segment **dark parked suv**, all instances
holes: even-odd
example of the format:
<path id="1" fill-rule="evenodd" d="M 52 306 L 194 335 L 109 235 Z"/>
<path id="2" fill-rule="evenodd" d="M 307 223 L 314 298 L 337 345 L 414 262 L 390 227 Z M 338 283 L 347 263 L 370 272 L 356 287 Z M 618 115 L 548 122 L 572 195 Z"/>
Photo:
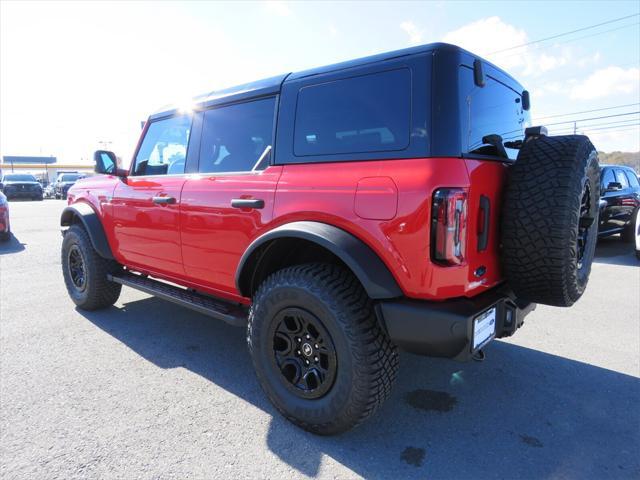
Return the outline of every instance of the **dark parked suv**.
<path id="1" fill-rule="evenodd" d="M 43 190 L 41 185 L 32 174 L 6 173 L 2 178 L 0 182 L 0 189 L 5 195 L 7 199 L 20 198 L 28 198 L 38 200 L 43 200 Z"/>
<path id="2" fill-rule="evenodd" d="M 63 173 L 59 175 L 54 184 L 54 195 L 56 199 L 66 199 L 69 188 L 74 185 L 76 181 L 84 177 L 84 175 L 77 173 Z"/>
<path id="3" fill-rule="evenodd" d="M 625 242 L 633 242 L 635 238 L 635 221 L 640 205 L 640 186 L 636 172 L 631 167 L 616 165 L 601 165 L 601 196 L 600 209 L 599 236 L 603 237 L 619 233 Z"/>

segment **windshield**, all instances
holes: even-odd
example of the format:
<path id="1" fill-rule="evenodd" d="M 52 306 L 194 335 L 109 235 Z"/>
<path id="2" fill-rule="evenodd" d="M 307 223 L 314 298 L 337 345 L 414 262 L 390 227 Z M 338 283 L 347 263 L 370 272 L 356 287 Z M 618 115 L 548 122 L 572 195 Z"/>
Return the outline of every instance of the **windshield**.
<path id="1" fill-rule="evenodd" d="M 37 182 L 36 178 L 32 175 L 26 174 L 8 174 L 4 176 L 4 181 L 7 182 L 21 181 L 28 182 Z"/>
<path id="2" fill-rule="evenodd" d="M 82 178 L 82 176 L 77 174 L 64 174 L 66 175 L 62 175 L 60 179 L 61 182 L 70 182 L 75 181 L 81 178 Z"/>

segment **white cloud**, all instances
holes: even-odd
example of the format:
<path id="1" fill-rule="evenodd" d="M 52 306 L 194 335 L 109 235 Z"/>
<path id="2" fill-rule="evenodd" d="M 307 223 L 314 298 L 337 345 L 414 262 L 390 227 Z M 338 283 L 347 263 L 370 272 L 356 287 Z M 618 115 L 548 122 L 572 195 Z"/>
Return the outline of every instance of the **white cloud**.
<path id="1" fill-rule="evenodd" d="M 444 37 L 442 41 L 458 45 L 486 58 L 506 70 L 518 69 L 521 76 L 537 76 L 567 64 L 571 56 L 571 52 L 566 49 L 557 55 L 538 52 L 536 47 L 527 45 L 511 50 L 504 51 L 505 49 L 526 44 L 529 40 L 527 33 L 523 30 L 504 22 L 498 16 L 492 16 L 468 24 L 448 33 Z"/>
<path id="2" fill-rule="evenodd" d="M 578 100 L 589 100 L 617 94 L 631 94 L 638 91 L 640 80 L 640 68 L 631 68 L 625 69 L 615 66 L 611 66 L 606 68 L 598 70 L 592 74 L 583 81 L 573 87 L 570 93 L 570 98 Z"/>
<path id="3" fill-rule="evenodd" d="M 334 25 L 329 25 L 328 29 L 329 31 L 330 36 L 335 38 L 336 37 L 339 35 L 339 31 L 337 29 Z"/>
<path id="4" fill-rule="evenodd" d="M 576 60 L 577 65 L 581 67 L 583 67 L 587 66 L 591 64 L 596 64 L 600 61 L 601 57 L 601 52 L 597 51 L 591 56 L 583 56 L 580 58 Z"/>
<path id="5" fill-rule="evenodd" d="M 264 6 L 269 12 L 282 17 L 292 16 L 292 11 L 287 2 L 280 0 L 270 0 L 265 2 L 264 1 Z"/>
<path id="6" fill-rule="evenodd" d="M 400 28 L 409 36 L 409 42 L 414 45 L 422 43 L 423 31 L 419 29 L 413 22 L 409 21 L 405 21 L 400 24 Z"/>
<path id="7" fill-rule="evenodd" d="M 446 34 L 443 39 L 444 42 L 455 44 L 475 52 L 482 55 L 486 55 L 494 51 L 498 51 L 508 47 L 522 44 L 527 42 L 528 38 L 526 32 L 504 22 L 497 15 L 479 20 L 463 26 Z"/>

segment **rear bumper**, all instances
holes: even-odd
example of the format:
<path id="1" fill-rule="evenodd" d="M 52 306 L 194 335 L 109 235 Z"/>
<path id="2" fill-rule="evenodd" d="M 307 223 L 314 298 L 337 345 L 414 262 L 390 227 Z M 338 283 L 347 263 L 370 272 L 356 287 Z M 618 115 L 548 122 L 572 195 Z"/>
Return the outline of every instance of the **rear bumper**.
<path id="1" fill-rule="evenodd" d="M 474 319 L 480 314 L 496 306 L 496 338 L 511 336 L 522 324 L 525 316 L 536 308 L 536 304 L 518 300 L 509 289 L 497 288 L 472 298 L 461 298 L 440 302 L 429 302 L 407 299 L 384 301 L 377 304 L 377 313 L 383 322 L 392 341 L 401 348 L 412 353 L 430 356 L 451 358 L 462 361 L 470 359 L 479 348 L 473 351 L 472 344 Z"/>

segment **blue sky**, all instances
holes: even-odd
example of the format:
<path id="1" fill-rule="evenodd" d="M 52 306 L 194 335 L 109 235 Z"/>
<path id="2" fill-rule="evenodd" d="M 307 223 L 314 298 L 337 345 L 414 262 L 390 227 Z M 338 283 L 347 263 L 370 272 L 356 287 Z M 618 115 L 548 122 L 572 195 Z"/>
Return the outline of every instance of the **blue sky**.
<path id="1" fill-rule="evenodd" d="M 163 104 L 186 101 L 195 94 L 264 77 L 434 41 L 450 41 L 484 56 L 495 51 L 640 12 L 638 1 L 546 2 L 187 2 L 30 2 L 4 1 L 0 3 L 0 153 L 5 154 L 53 154 L 68 162 L 89 158 L 102 140 L 125 159 L 130 155 L 140 132 L 140 120 Z M 640 16 L 487 57 L 510 72 L 532 92 L 533 118 L 640 103 Z M 640 150 L 639 114 L 578 123 L 578 130 L 588 133 L 598 148 L 605 150 Z M 541 117 L 540 124 L 640 110 L 640 104 L 623 108 L 550 119 Z M 555 126 L 559 134 L 572 125 Z"/>

